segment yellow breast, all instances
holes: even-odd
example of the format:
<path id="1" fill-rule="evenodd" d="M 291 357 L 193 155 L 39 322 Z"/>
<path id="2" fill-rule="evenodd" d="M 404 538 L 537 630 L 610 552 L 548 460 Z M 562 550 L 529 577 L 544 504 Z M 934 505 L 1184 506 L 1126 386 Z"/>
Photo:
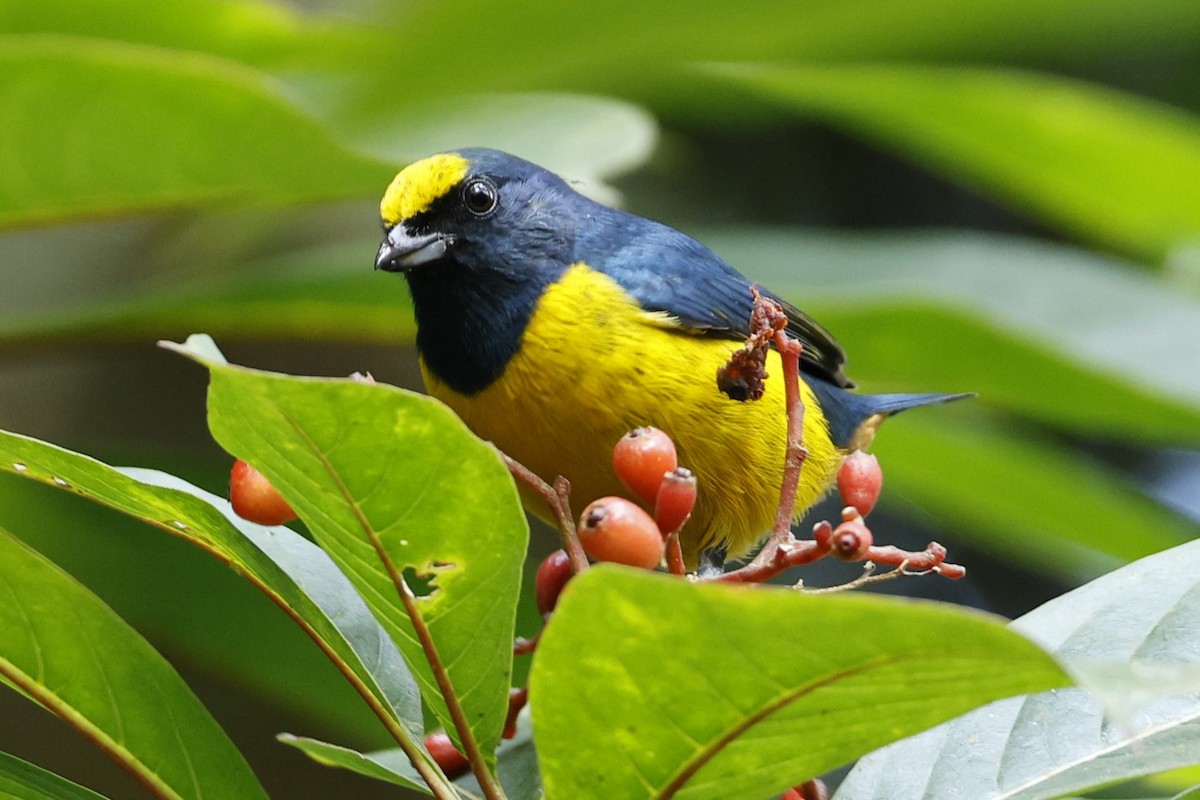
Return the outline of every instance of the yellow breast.
<path id="1" fill-rule="evenodd" d="M 782 477 L 786 435 L 782 369 L 777 353 L 770 352 L 765 397 L 753 403 L 730 400 L 716 388 L 715 375 L 739 343 L 689 334 L 661 315 L 646 313 L 609 276 L 576 264 L 543 295 L 525 332 L 520 349 L 498 380 L 477 395 L 466 397 L 452 391 L 423 368 L 428 391 L 454 409 L 471 429 L 547 480 L 562 475 L 572 482 L 572 506 L 577 513 L 589 502 L 604 495 L 628 495 L 612 469 L 611 448 L 627 430 L 649 424 L 669 432 L 677 446 L 680 463 L 697 473 L 699 492 L 697 506 L 681 537 L 689 564 L 700 550 L 726 542 L 731 557 L 743 555 L 773 523 Z M 810 389 L 802 383 L 805 405 L 805 443 L 808 450 L 796 510 L 801 513 L 828 489 L 841 455 L 830 440 L 824 417 Z M 547 518 L 544 501 L 522 489 L 529 510 Z"/>

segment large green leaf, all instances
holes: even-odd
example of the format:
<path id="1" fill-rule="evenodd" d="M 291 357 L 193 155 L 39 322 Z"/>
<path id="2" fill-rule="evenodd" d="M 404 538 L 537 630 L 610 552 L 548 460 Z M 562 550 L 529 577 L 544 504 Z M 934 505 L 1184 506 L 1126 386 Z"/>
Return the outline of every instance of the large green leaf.
<path id="1" fill-rule="evenodd" d="M 179 350 L 210 368 L 209 425 L 220 445 L 259 468 L 282 493 L 361 594 L 398 645 L 421 682 L 424 696 L 448 731 L 455 729 L 409 611 L 426 626 L 483 751 L 490 754 L 499 740 L 507 711 L 515 614 L 528 531 L 512 479 L 492 447 L 474 437 L 448 409 L 430 398 L 383 385 L 370 385 L 346 379 L 300 378 L 239 368 L 205 359 L 195 338 Z M 404 602 L 383 556 L 419 597 Z"/>
<path id="2" fill-rule="evenodd" d="M 286 527 L 264 527 L 241 519 L 232 512 L 228 502 L 172 476 L 147 470 L 117 470 L 85 456 L 23 436 L 0 431 L 0 470 L 80 495 L 193 542 L 225 562 L 264 592 L 305 630 L 389 723 L 392 733 L 420 741 L 422 726 L 420 700 L 413 679 L 392 643 L 348 581 L 320 549 Z"/>
<path id="3" fill-rule="evenodd" d="M 764 798 L 849 761 L 882 744 L 1003 696 L 1066 684 L 1065 675 L 1047 654 L 988 616 L 945 606 L 864 596 L 813 597 L 782 588 L 692 584 L 672 577 L 601 566 L 572 581 L 540 641 L 531 675 L 533 725 L 547 798 Z"/>
<path id="4" fill-rule="evenodd" d="M 0 677 L 78 730 L 157 795 L 166 798 L 267 798 L 242 756 L 172 667 L 140 636 L 87 589 L 6 532 L 0 533 Z"/>
<path id="5" fill-rule="evenodd" d="M 5 753 L 0 753 L 0 800 L 105 800 L 102 796 L 46 770 Z"/>
<path id="6" fill-rule="evenodd" d="M 265 76 L 230 62 L 154 48 L 66 37 L 0 36 L 0 140 L 6 142 L 0 164 L 0 227 L 89 215 L 106 215 L 150 209 L 223 203 L 283 203 L 383 191 L 393 169 L 340 148 L 320 125 L 282 97 Z M 236 136 L 213 134 L 216 130 L 236 132 Z"/>
<path id="7" fill-rule="evenodd" d="M 716 67 L 710 71 L 790 110 L 846 128 L 960 180 L 968 182 L 1078 234 L 1146 259 L 1160 260 L 1175 247 L 1194 242 L 1200 234 L 1200 120 L 1186 112 L 1095 85 L 1055 77 L 974 68 L 856 65 L 829 67 Z"/>
<path id="8" fill-rule="evenodd" d="M 1076 662 L 1095 673 L 1097 665 L 1129 666 L 1120 688 L 1122 705 L 1115 714 L 1083 690 L 1074 688 L 1007 699 L 887 748 L 860 761 L 836 795 L 847 800 L 946 800 L 969 797 L 973 800 L 1047 800 L 1152 773 L 1200 763 L 1200 693 L 1197 688 L 1197 651 L 1194 633 L 1200 623 L 1200 542 L 1193 542 L 1141 560 L 1053 600 L 1012 623 L 1012 628 L 1041 643 L 1069 665 Z"/>

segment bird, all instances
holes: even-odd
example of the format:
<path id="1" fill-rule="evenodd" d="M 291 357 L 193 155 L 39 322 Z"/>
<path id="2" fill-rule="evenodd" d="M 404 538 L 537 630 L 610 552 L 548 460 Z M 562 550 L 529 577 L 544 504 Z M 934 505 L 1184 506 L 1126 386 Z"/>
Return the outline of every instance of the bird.
<path id="1" fill-rule="evenodd" d="M 755 285 L 705 245 L 670 226 L 590 200 L 553 172 L 511 154 L 481 147 L 434 154 L 408 164 L 389 184 L 379 206 L 385 234 L 375 259 L 375 269 L 404 274 L 417 323 L 416 348 L 427 392 L 450 407 L 472 431 L 548 482 L 562 475 L 570 482 L 572 502 L 585 504 L 608 495 L 629 496 L 612 467 L 612 447 L 630 429 L 657 426 L 674 439 L 679 461 L 696 475 L 699 489 L 695 509 L 679 535 L 686 563 L 711 571 L 721 569 L 726 559 L 743 559 L 769 532 L 779 501 L 787 438 L 782 365 L 777 351 L 769 351 L 763 397 L 754 401 L 732 399 L 717 388 L 716 373 L 748 336 Z M 801 393 L 805 408 L 803 436 L 807 452 L 797 494 L 797 517 L 829 491 L 844 455 L 869 445 L 883 419 L 905 409 L 959 399 L 963 394 L 859 394 L 844 373 L 845 353 L 831 333 L 798 308 L 761 287 L 755 288 L 779 303 L 788 317 L 787 332 L 802 343 Z M 521 484 L 523 505 L 537 516 L 552 522 L 543 497 Z"/>

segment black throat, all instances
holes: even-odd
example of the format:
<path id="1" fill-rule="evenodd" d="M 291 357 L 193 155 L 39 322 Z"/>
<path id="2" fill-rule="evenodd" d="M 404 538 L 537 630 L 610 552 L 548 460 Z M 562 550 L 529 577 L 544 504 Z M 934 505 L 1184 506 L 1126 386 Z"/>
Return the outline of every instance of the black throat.
<path id="1" fill-rule="evenodd" d="M 418 332 L 415 342 L 427 368 L 439 379 L 460 395 L 473 395 L 485 389 L 499 377 L 520 346 L 525 329 L 545 288 L 556 277 L 530 270 L 519 276 L 491 269 L 469 269 L 454 261 L 447 260 L 405 274 L 413 299 Z"/>

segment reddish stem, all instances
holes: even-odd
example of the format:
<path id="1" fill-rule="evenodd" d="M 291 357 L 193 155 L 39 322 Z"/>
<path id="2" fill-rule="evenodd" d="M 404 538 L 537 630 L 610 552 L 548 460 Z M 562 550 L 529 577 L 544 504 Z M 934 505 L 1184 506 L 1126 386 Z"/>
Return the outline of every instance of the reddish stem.
<path id="1" fill-rule="evenodd" d="M 588 569 L 587 557 L 579 540 L 569 504 L 570 483 L 560 475 L 551 486 L 530 470 L 497 448 L 497 451 L 515 479 L 523 483 L 543 496 L 555 517 L 564 548 L 570 560 L 573 573 L 577 574 Z"/>
<path id="2" fill-rule="evenodd" d="M 514 656 L 530 655 L 535 652 L 537 646 L 541 635 L 541 630 L 531 638 L 519 637 L 515 638 L 513 648 L 513 652 Z"/>
<path id="3" fill-rule="evenodd" d="M 521 711 L 528 702 L 528 687 L 510 689 L 508 710 L 502 736 L 506 739 L 511 739 L 517 734 L 517 719 Z"/>
<path id="4" fill-rule="evenodd" d="M 796 502 L 801 472 L 807 453 L 803 440 L 804 416 L 804 404 L 801 397 L 799 365 L 803 347 L 799 341 L 793 339 L 783 330 L 775 330 L 774 338 L 783 363 L 787 422 L 787 440 L 784 471 L 775 521 L 767 541 L 753 560 L 742 568 L 709 579 L 726 582 L 762 582 L 792 566 L 811 563 L 828 554 L 829 548 L 798 541 L 793 537 L 790 528 Z"/>
<path id="5" fill-rule="evenodd" d="M 666 560 L 669 573 L 678 576 L 684 576 L 687 572 L 686 567 L 682 553 L 679 538 L 679 534 L 677 531 L 669 534 L 666 539 Z"/>
<path id="6" fill-rule="evenodd" d="M 805 408 L 801 395 L 799 365 L 803 347 L 801 343 L 787 335 L 786 331 L 780 330 L 775 332 L 775 341 L 783 363 L 787 422 L 787 449 L 785 459 L 785 467 L 776 519 L 768 543 L 777 545 L 790 538 L 790 528 L 795 506 L 801 470 L 808 453 L 803 441 Z"/>

